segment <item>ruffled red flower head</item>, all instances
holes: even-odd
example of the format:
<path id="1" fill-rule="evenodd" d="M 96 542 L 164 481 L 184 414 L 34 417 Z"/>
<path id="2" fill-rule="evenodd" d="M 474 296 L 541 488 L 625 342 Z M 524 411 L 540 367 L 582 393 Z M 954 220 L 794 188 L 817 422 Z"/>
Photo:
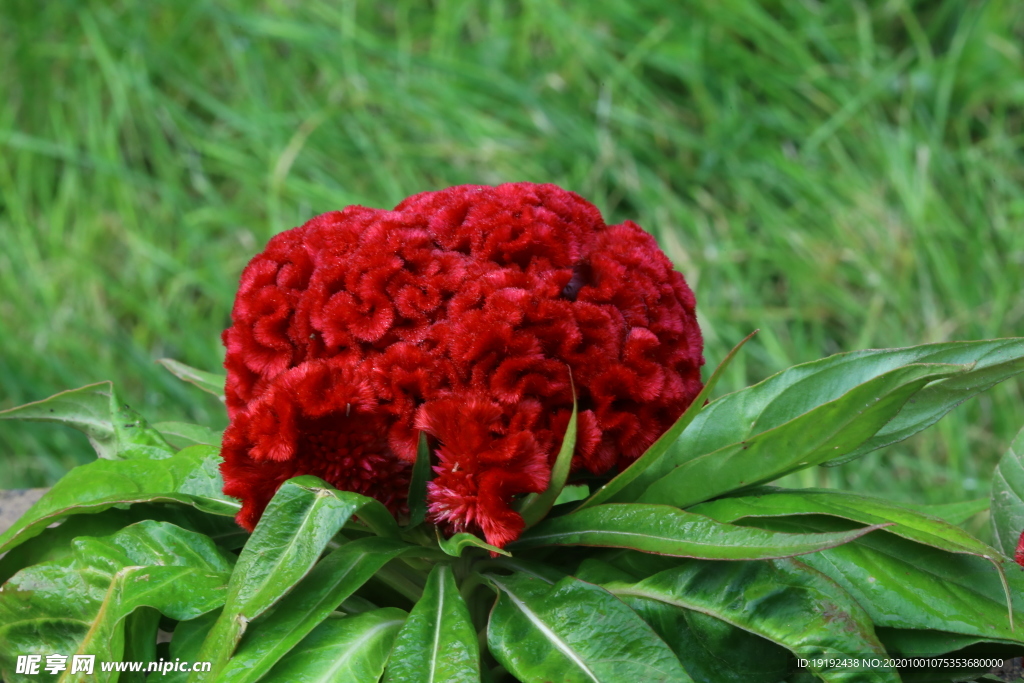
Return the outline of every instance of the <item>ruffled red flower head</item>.
<path id="1" fill-rule="evenodd" d="M 693 293 L 650 236 L 632 222 L 607 227 L 597 209 L 579 196 L 552 185 L 519 183 L 496 186 L 462 186 L 412 196 L 390 211 L 355 206 L 316 217 L 303 225 L 275 236 L 243 272 L 230 327 L 225 333 L 229 425 L 223 442 L 225 493 L 243 500 L 238 522 L 252 530 L 276 489 L 289 477 L 313 473 L 341 489 L 373 496 L 399 514 L 403 511 L 420 429 L 436 443 L 434 477 L 428 488 L 429 519 L 450 533 L 469 530 L 500 547 L 519 536 L 524 522 L 511 506 L 516 496 L 544 490 L 572 408 L 571 372 L 579 404 L 578 437 L 572 468 L 600 475 L 629 465 L 676 420 L 701 389 L 702 339 L 695 317 Z"/>

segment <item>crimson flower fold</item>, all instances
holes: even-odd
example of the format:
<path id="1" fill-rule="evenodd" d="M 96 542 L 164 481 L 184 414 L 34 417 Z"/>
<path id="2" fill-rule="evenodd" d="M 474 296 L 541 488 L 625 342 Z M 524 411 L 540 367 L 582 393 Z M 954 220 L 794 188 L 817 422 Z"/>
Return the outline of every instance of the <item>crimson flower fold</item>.
<path id="1" fill-rule="evenodd" d="M 513 183 L 497 186 L 461 186 L 411 196 L 391 211 L 355 206 L 322 215 L 278 235 L 244 268 L 225 341 L 229 422 L 222 448 L 225 493 L 243 501 L 238 523 L 252 530 L 277 488 L 290 477 L 312 473 L 336 487 L 374 497 L 403 516 L 420 430 L 432 446 L 433 479 L 427 484 L 428 520 L 449 533 L 471 531 L 500 548 L 520 535 L 524 522 L 513 507 L 518 497 L 545 489 L 571 413 L 574 386 L 579 409 L 573 471 L 578 475 L 609 475 L 628 466 L 677 419 L 701 390 L 702 338 L 696 319 L 694 294 L 651 237 L 631 221 L 608 226 L 592 203 L 550 184 Z"/>

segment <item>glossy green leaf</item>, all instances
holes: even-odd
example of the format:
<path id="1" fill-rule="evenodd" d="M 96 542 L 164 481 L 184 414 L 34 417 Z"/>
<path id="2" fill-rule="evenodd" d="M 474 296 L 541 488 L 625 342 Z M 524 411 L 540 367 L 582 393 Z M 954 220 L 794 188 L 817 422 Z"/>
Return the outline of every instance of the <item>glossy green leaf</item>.
<path id="1" fill-rule="evenodd" d="M 773 490 L 766 487 L 764 495 L 728 498 L 700 505 L 694 509 L 724 521 L 732 521 L 744 517 L 772 517 L 815 514 L 830 515 L 867 524 L 890 521 L 895 524 L 886 528 L 886 532 L 922 544 L 953 553 L 971 554 L 989 561 L 998 576 L 1008 602 L 1009 594 L 1002 558 L 999 551 L 976 539 L 967 532 L 940 519 L 928 517 L 886 501 L 854 493 L 809 490 L 795 491 Z"/>
<path id="2" fill-rule="evenodd" d="M 261 680 L 266 683 L 375 683 L 380 679 L 396 636 L 405 619 L 406 613 L 396 608 L 385 608 L 348 617 L 329 619 L 322 623 Z"/>
<path id="3" fill-rule="evenodd" d="M 503 557 L 494 559 L 493 565 L 499 567 L 504 570 L 511 571 L 552 584 L 562 580 L 569 574 L 565 571 L 558 568 L 549 563 L 535 560 L 530 560 L 519 557 Z"/>
<path id="4" fill-rule="evenodd" d="M 882 627 L 876 627 L 876 632 L 890 654 L 913 657 L 924 657 L 935 656 L 952 652 L 977 644 L 995 641 L 979 636 L 970 636 L 942 631 L 921 629 L 902 629 Z M 1009 645 L 1013 645 L 1011 641 L 997 641 Z"/>
<path id="5" fill-rule="evenodd" d="M 604 560 L 593 557 L 588 557 L 582 561 L 573 573 L 576 578 L 589 583 L 602 584 L 617 581 L 631 582 L 636 580 L 636 576 Z M 553 584 L 556 581 L 548 581 Z"/>
<path id="6" fill-rule="evenodd" d="M 136 609 L 124 618 L 124 646 L 122 654 L 123 662 L 155 662 L 158 658 L 156 652 L 159 627 L 162 616 L 160 612 L 152 607 L 143 606 Z M 145 683 L 147 672 L 141 671 L 124 671 L 117 679 L 118 683 Z"/>
<path id="7" fill-rule="evenodd" d="M 703 613 L 677 607 L 658 601 L 634 597 L 624 597 L 624 602 L 648 623 L 671 648 L 695 683 L 778 683 L 797 666 L 791 652 L 766 639 Z"/>
<path id="8" fill-rule="evenodd" d="M 219 373 L 213 373 L 197 369 L 173 359 L 165 358 L 156 361 L 178 378 L 190 383 L 205 391 L 218 397 L 221 401 L 225 401 L 224 390 L 226 382 L 226 375 Z"/>
<path id="9" fill-rule="evenodd" d="M 779 426 L 825 403 L 836 400 L 859 385 L 898 369 L 917 364 L 951 364 L 964 366 L 964 372 L 970 372 L 970 364 L 978 362 L 985 363 L 1003 348 L 1010 349 L 1009 354 L 1019 354 L 1022 338 L 990 341 L 930 344 L 897 349 L 867 350 L 834 355 L 824 359 L 791 367 L 753 386 L 719 398 L 705 409 L 679 444 L 679 450 L 691 457 L 718 450 L 737 441 Z"/>
<path id="10" fill-rule="evenodd" d="M 833 658 L 848 655 L 884 655 L 884 649 L 875 634 L 868 614 L 847 594 L 827 577 L 795 559 L 752 562 L 714 562 L 699 560 L 686 560 L 678 567 L 663 571 L 637 583 L 620 582 L 605 584 L 605 588 L 622 598 L 635 597 L 648 599 L 705 613 L 781 645 L 799 657 L 811 658 L 818 657 Z M 850 668 L 813 668 L 814 673 L 827 682 L 874 683 L 899 683 L 899 677 L 890 669 L 857 670 Z"/>
<path id="11" fill-rule="evenodd" d="M 337 534 L 353 514 L 367 508 L 382 507 L 378 501 L 352 492 L 337 490 L 316 477 L 302 476 L 285 481 L 268 505 L 240 556 L 228 588 L 228 595 L 223 612 L 204 643 L 200 656 L 200 660 L 213 662 L 209 678 L 216 678 L 230 657 L 250 622 L 275 603 L 309 572 L 332 537 Z M 195 674 L 189 680 L 201 680 L 201 675 Z"/>
<path id="12" fill-rule="evenodd" d="M 118 461 L 99 460 L 74 468 L 59 481 L 11 527 L 0 536 L 0 552 L 5 552 L 24 541 L 37 535 L 46 527 L 70 515 L 101 512 L 119 504 L 153 502 L 184 503 L 213 514 L 234 516 L 240 508 L 240 503 L 222 494 L 223 482 L 220 475 L 218 449 L 207 446 L 193 446 L 171 457 L 159 460 L 138 459 Z"/>
<path id="13" fill-rule="evenodd" d="M 73 390 L 65 391 L 42 400 L 6 410 L 0 412 L 0 420 L 24 420 L 54 422 L 71 426 L 85 433 L 100 458 L 110 460 L 139 459 L 162 459 L 172 455 L 174 450 L 157 430 L 153 429 L 144 418 L 122 401 L 112 383 L 105 381 Z"/>
<path id="14" fill-rule="evenodd" d="M 526 683 L 548 681 L 620 683 L 624 681 L 691 681 L 670 649 L 645 622 L 619 600 L 600 587 L 568 577 L 552 585 L 545 581 L 518 574 L 510 576 L 488 575 L 488 579 L 500 594 L 488 622 L 487 635 L 490 651 L 509 672 Z"/>
<path id="15" fill-rule="evenodd" d="M 873 526 L 841 533 L 819 534 L 784 534 L 723 523 L 702 515 L 665 505 L 637 504 L 605 504 L 547 520 L 510 545 L 512 551 L 548 545 L 573 545 L 627 548 L 653 553 L 683 557 L 731 560 L 781 558 L 804 554 L 848 542 L 881 527 Z"/>
<path id="16" fill-rule="evenodd" d="M 187 662 L 193 662 L 198 661 L 198 655 L 204 640 L 222 611 L 218 609 L 189 620 L 179 622 L 174 629 L 169 647 L 170 658 Z M 189 673 L 185 671 L 173 671 L 159 676 L 160 683 L 186 683 Z"/>
<path id="17" fill-rule="evenodd" d="M 881 428 L 877 433 L 852 452 L 842 457 L 823 464 L 827 466 L 839 465 L 862 456 L 872 451 L 906 439 L 930 426 L 963 402 L 1001 382 L 1024 371 L 1024 338 L 1003 339 L 926 345 L 898 351 L 913 352 L 914 362 L 974 364 L 970 371 L 926 387 L 907 404 L 894 419 Z"/>
<path id="18" fill-rule="evenodd" d="M 829 576 L 860 603 L 876 625 L 893 628 L 930 629 L 1024 643 L 1024 630 L 1012 630 L 1007 611 L 1007 594 L 999 572 L 987 561 L 972 555 L 951 553 L 910 541 L 892 534 L 872 534 L 849 544 L 801 557 L 802 561 Z M 796 517 L 757 519 L 759 523 L 794 531 L 830 531 L 845 527 L 846 521 L 828 517 L 802 516 Z M 1009 592 L 1016 604 L 1016 622 L 1023 624 L 1024 574 L 1012 567 L 1005 577 L 1009 584 Z"/>
<path id="19" fill-rule="evenodd" d="M 755 330 L 735 346 L 726 356 L 715 370 L 699 393 L 683 413 L 669 429 L 650 446 L 640 458 L 602 487 L 579 507 L 582 508 L 607 502 L 615 499 L 625 501 L 634 500 L 640 491 L 667 473 L 676 464 L 672 447 L 704 408 L 707 401 L 719 380 L 745 343 L 760 331 Z"/>
<path id="20" fill-rule="evenodd" d="M 565 486 L 570 470 L 577 438 L 577 401 L 574 389 L 573 392 L 573 409 L 563 437 L 562 443 L 551 471 L 550 479 L 547 488 L 541 493 L 531 493 L 524 498 L 519 510 L 525 524 L 525 528 L 529 528 L 535 525 L 549 513 Z"/>
<path id="21" fill-rule="evenodd" d="M 683 566 L 690 559 L 659 555 L 624 549 L 610 549 L 601 554 L 601 559 L 618 569 L 631 575 L 634 581 L 638 581 L 663 571 Z"/>
<path id="22" fill-rule="evenodd" d="M 410 551 L 423 553 L 425 549 L 390 539 L 370 537 L 349 542 L 324 557 L 282 600 L 267 620 L 254 624 L 246 632 L 236 652 L 217 679 L 223 683 L 255 682 L 283 657 L 389 561 Z"/>
<path id="23" fill-rule="evenodd" d="M 0 585 L 24 567 L 66 557 L 73 552 L 73 540 L 81 536 L 108 536 L 129 525 L 146 520 L 152 520 L 171 523 L 186 530 L 201 533 L 225 548 L 241 547 L 248 533 L 228 517 L 205 514 L 187 506 L 155 504 L 138 504 L 126 509 L 112 508 L 96 514 L 76 515 L 67 518 L 57 526 L 45 529 L 38 535 L 15 547 L 0 558 Z"/>
<path id="24" fill-rule="evenodd" d="M 900 505 L 930 517 L 935 517 L 955 526 L 959 526 L 976 515 L 988 510 L 990 506 L 990 501 L 987 497 L 967 501 L 933 504 L 918 504 L 901 502 Z"/>
<path id="25" fill-rule="evenodd" d="M 370 533 L 383 537 L 399 540 L 401 536 L 399 527 L 395 519 L 387 508 L 374 498 L 363 497 L 355 516 L 357 525 Z M 321 480 L 317 480 L 336 496 L 343 493 L 332 487 Z M 308 479 L 316 479 L 314 476 Z"/>
<path id="26" fill-rule="evenodd" d="M 432 570 L 420 600 L 409 614 L 394 643 L 385 679 L 387 683 L 471 683 L 480 681 L 479 651 L 476 632 L 467 606 L 461 597 L 450 566 L 438 563 Z"/>
<path id="27" fill-rule="evenodd" d="M 431 456 L 426 433 L 421 431 L 419 435 L 416 460 L 413 467 L 408 494 L 409 521 L 407 526 L 414 527 L 423 522 L 427 509 L 427 484 L 430 477 L 431 468 L 430 461 Z"/>
<path id="28" fill-rule="evenodd" d="M 360 595 L 353 595 L 343 601 L 337 611 L 345 615 L 357 614 L 377 609 L 381 607 Z"/>
<path id="29" fill-rule="evenodd" d="M 766 639 L 705 614 L 644 598 L 626 596 L 620 599 L 645 620 L 676 654 L 686 671 L 696 683 L 776 683 L 782 680 L 795 664 L 791 653 Z M 591 583 L 604 584 L 615 582 L 634 583 L 658 571 L 648 564 L 637 574 L 600 560 L 588 557 L 575 572 L 577 578 Z M 635 556 L 640 556 L 646 560 L 652 556 L 631 552 Z"/>
<path id="30" fill-rule="evenodd" d="M 1024 428 L 1016 436 L 996 467 L 993 477 L 991 492 L 991 523 L 996 544 L 1008 557 L 1013 557 L 1019 540 L 1024 532 Z"/>
<path id="31" fill-rule="evenodd" d="M 962 529 L 935 517 L 930 517 L 888 501 L 856 493 L 813 489 L 793 490 L 764 487 L 755 495 L 724 498 L 695 506 L 690 510 L 723 522 L 732 522 L 747 517 L 767 517 L 814 514 L 830 515 L 873 525 L 889 523 L 885 531 L 913 541 L 951 552 L 972 554 L 989 560 L 999 567 L 1002 561 L 999 551 L 978 540 Z"/>
<path id="32" fill-rule="evenodd" d="M 54 528 L 47 528 L 40 534 L 15 547 L 0 558 L 0 585 L 6 581 L 20 570 L 33 565 L 65 558 L 72 554 L 74 550 L 72 543 L 76 538 L 83 536 L 107 536 L 116 532 L 128 525 L 141 520 L 131 518 L 130 511 L 113 509 L 94 515 L 81 515 L 70 517 Z"/>
<path id="33" fill-rule="evenodd" d="M 709 416 L 723 423 L 695 422 L 676 443 L 691 458 L 637 494 L 636 502 L 665 503 L 686 507 L 734 490 L 761 484 L 852 450 L 873 434 L 897 413 L 907 400 L 929 382 L 967 371 L 965 366 L 937 365 L 908 365 L 876 376 L 829 401 L 840 379 L 827 372 L 830 382 L 813 375 L 777 396 L 765 389 L 767 382 L 750 389 L 746 402 L 738 404 L 731 400 L 723 404 L 734 413 L 711 409 L 728 397 L 710 404 L 699 417 Z M 741 425 L 735 424 L 738 415 L 747 420 Z M 722 431 L 727 427 L 733 430 L 727 434 Z"/>
<path id="34" fill-rule="evenodd" d="M 127 527 L 106 538 L 82 537 L 75 540 L 73 553 L 65 558 L 24 569 L 9 580 L 0 593 L 0 666 L 5 680 L 14 681 L 15 654 L 93 654 L 101 661 L 121 661 L 124 648 L 124 619 L 139 607 L 149 606 L 174 619 L 192 619 L 223 604 L 231 563 L 209 539 L 167 523 L 146 521 Z M 117 673 L 102 674 L 97 667 L 97 681 L 116 680 Z"/>
<path id="35" fill-rule="evenodd" d="M 201 444 L 219 447 L 222 442 L 223 433 L 212 430 L 204 426 L 185 422 L 159 422 L 152 426 L 169 442 L 173 445 L 182 448 L 197 444 Z"/>
<path id="36" fill-rule="evenodd" d="M 455 534 L 448 538 L 443 538 L 439 530 L 437 532 L 438 544 L 441 550 L 447 554 L 454 557 L 460 557 L 467 547 L 475 547 L 483 549 L 493 553 L 508 556 L 512 555 L 507 551 L 496 547 L 487 543 L 483 540 L 473 534 L 463 532 Z"/>
<path id="37" fill-rule="evenodd" d="M 590 494 L 590 487 L 586 484 L 578 484 L 574 485 L 568 485 L 564 487 L 554 502 L 554 506 L 560 505 L 586 499 Z"/>
<path id="38" fill-rule="evenodd" d="M 844 415 L 827 410 L 813 413 L 814 419 L 807 419 L 806 415 L 820 406 L 833 403 L 859 386 L 915 364 L 960 364 L 960 373 L 968 373 L 975 361 L 987 362 L 1001 353 L 999 349 L 1005 347 L 1010 356 L 1023 340 L 999 340 L 991 342 L 961 342 L 925 345 L 900 349 L 862 351 L 835 355 L 825 359 L 792 367 L 773 376 L 756 385 L 722 397 L 709 404 L 693 421 L 674 445 L 671 453 L 647 475 L 650 481 L 663 476 L 674 466 L 717 452 L 714 459 L 741 449 L 757 436 L 795 421 L 813 433 L 819 425 L 839 426 Z M 865 391 L 861 405 L 854 401 L 850 416 L 857 416 L 859 439 L 848 439 L 828 445 L 831 453 L 817 453 L 816 463 L 804 458 L 795 458 L 790 464 L 795 468 L 835 459 L 856 451 L 905 405 L 899 400 L 878 416 L 880 406 L 874 406 L 863 415 L 857 413 L 884 394 L 880 391 L 874 396 Z M 615 500 L 638 501 L 646 486 L 638 484 L 622 492 Z M 865 436 L 865 417 L 877 417 L 875 430 Z M 745 485 L 756 483 L 740 476 Z M 760 481 L 768 481 L 765 476 L 756 477 Z M 736 488 L 732 486 L 714 495 Z M 787 444 L 775 443 L 782 449 Z M 704 481 L 699 475 L 694 481 Z"/>

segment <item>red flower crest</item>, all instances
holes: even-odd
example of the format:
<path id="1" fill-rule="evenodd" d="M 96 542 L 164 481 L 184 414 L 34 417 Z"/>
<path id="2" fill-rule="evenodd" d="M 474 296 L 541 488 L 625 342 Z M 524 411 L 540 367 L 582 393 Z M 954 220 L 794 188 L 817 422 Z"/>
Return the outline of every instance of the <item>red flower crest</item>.
<path id="1" fill-rule="evenodd" d="M 420 429 L 435 446 L 435 476 L 428 486 L 428 519 L 450 532 L 471 531 L 500 547 L 519 536 L 524 522 L 511 506 L 519 495 L 544 490 L 573 406 L 570 370 L 579 401 L 578 438 L 572 469 L 599 475 L 626 467 L 674 422 L 701 389 L 702 344 L 692 292 L 648 234 L 631 222 L 607 226 L 595 206 L 557 186 L 516 183 L 496 187 L 462 186 L 411 196 L 390 212 L 355 206 L 322 215 L 274 237 L 243 271 L 230 327 L 225 333 L 229 425 L 223 441 L 225 492 L 243 501 L 238 523 L 252 530 L 278 486 L 290 477 L 313 473 L 339 488 L 372 496 L 402 514 Z"/>

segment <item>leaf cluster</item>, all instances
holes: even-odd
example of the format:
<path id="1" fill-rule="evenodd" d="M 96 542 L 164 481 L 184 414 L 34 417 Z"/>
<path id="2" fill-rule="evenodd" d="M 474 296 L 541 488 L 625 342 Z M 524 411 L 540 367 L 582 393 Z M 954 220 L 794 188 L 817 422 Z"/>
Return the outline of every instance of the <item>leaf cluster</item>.
<path id="1" fill-rule="evenodd" d="M 0 672 L 8 683 L 34 679 L 15 672 L 17 654 L 93 654 L 104 661 L 175 659 L 210 662 L 211 671 L 160 676 L 171 681 L 648 681 L 752 683 L 962 681 L 987 676 L 985 668 L 842 666 L 831 662 L 852 657 L 1016 656 L 1024 653 L 1024 576 L 1011 559 L 1024 526 L 1024 430 L 1011 445 L 996 471 L 990 507 L 996 546 L 989 546 L 956 525 L 987 505 L 923 510 L 860 494 L 769 486 L 777 478 L 814 465 L 837 465 L 917 433 L 975 394 L 1024 370 L 1024 338 L 847 353 L 791 368 L 749 388 L 705 402 L 736 347 L 679 421 L 628 469 L 606 482 L 575 481 L 569 467 L 575 443 L 575 418 L 569 423 L 548 490 L 518 502 L 529 529 L 503 550 L 465 533 L 445 539 L 425 519 L 431 452 L 422 438 L 409 497 L 410 515 L 396 519 L 377 501 L 304 475 L 283 483 L 251 536 L 231 521 L 240 505 L 221 493 L 217 434 L 197 425 L 149 423 L 125 406 L 109 382 L 92 385 L 2 413 L 0 418 L 66 422 L 88 433 L 100 459 L 72 470 L 0 539 Z M 212 392 L 220 391 L 218 378 L 171 363 L 170 370 Z M 117 680 L 119 673 L 97 672 L 96 680 Z"/>

